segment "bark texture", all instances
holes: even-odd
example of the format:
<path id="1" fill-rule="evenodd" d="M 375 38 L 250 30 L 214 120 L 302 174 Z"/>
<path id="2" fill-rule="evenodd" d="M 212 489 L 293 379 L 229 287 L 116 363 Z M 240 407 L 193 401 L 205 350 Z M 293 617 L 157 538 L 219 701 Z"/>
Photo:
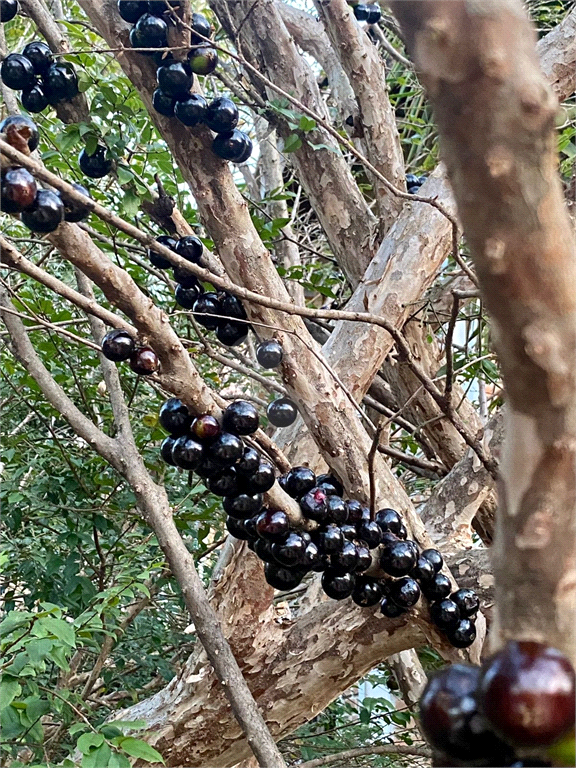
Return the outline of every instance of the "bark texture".
<path id="1" fill-rule="evenodd" d="M 576 574 L 574 570 L 576 502 L 576 247 L 556 170 L 556 141 L 553 127 L 558 103 L 537 64 L 535 35 L 519 3 L 509 0 L 480 6 L 471 2 L 400 2 L 393 4 L 435 109 L 443 150 L 460 215 L 477 269 L 486 304 L 493 317 L 494 339 L 501 362 L 508 400 L 505 421 L 506 439 L 503 453 L 501 499 L 493 557 L 496 582 L 496 630 L 492 635 L 494 648 L 512 637 L 540 640 L 560 648 L 574 658 Z"/>

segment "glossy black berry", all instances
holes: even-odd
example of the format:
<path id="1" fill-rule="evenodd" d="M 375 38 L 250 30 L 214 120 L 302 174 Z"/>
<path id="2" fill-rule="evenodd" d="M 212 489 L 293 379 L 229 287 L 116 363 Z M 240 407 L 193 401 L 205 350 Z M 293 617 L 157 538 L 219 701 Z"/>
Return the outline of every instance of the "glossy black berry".
<path id="1" fill-rule="evenodd" d="M 16 15 L 19 9 L 19 6 L 17 0 L 0 0 L 0 22 L 5 23 L 12 20 Z"/>
<path id="2" fill-rule="evenodd" d="M 433 579 L 422 583 L 422 590 L 426 598 L 431 601 L 441 600 L 449 596 L 452 590 L 450 581 L 447 576 L 441 573 L 437 573 Z"/>
<path id="3" fill-rule="evenodd" d="M 230 132 L 236 128 L 239 118 L 239 113 L 236 104 L 230 99 L 226 97 L 220 97 L 213 100 L 208 106 L 205 119 L 206 125 L 213 131 L 217 133 L 223 133 Z"/>
<path id="4" fill-rule="evenodd" d="M 244 450 L 244 445 L 241 439 L 237 435 L 226 432 L 222 432 L 219 436 L 215 438 L 209 447 L 209 458 L 223 466 L 229 466 L 233 464 L 242 457 Z"/>
<path id="5" fill-rule="evenodd" d="M 209 476 L 207 486 L 210 491 L 216 495 L 225 497 L 238 495 L 239 491 L 239 485 L 237 475 L 234 467 L 229 467 L 225 469 L 220 468 L 218 472 Z"/>
<path id="6" fill-rule="evenodd" d="M 151 347 L 147 346 L 143 346 L 136 349 L 131 355 L 129 363 L 132 370 L 139 375 L 150 375 L 156 372 L 159 367 L 159 361 L 157 355 Z"/>
<path id="7" fill-rule="evenodd" d="M 328 516 L 329 521 L 339 524 L 347 523 L 348 517 L 348 509 L 344 500 L 339 495 L 327 495 L 326 504 L 327 502 Z M 324 493 L 327 493 L 326 484 L 318 486 Z"/>
<path id="8" fill-rule="evenodd" d="M 22 212 L 21 217 L 22 222 L 32 231 L 40 233 L 46 233 L 54 231 L 64 219 L 64 206 L 59 196 L 51 191 L 42 189 L 37 192 L 33 205 Z"/>
<path id="9" fill-rule="evenodd" d="M 44 77 L 44 90 L 47 98 L 50 104 L 55 105 L 63 101 L 67 101 L 73 99 L 78 93 L 78 78 L 74 66 L 68 62 L 63 61 L 49 67 L 48 71 Z"/>
<path id="10" fill-rule="evenodd" d="M 321 553 L 326 554 L 331 554 L 340 551 L 344 545 L 345 540 L 339 527 L 334 524 L 329 524 L 315 534 L 315 541 Z"/>
<path id="11" fill-rule="evenodd" d="M 477 613 L 480 607 L 480 601 L 478 595 L 471 589 L 462 588 L 458 590 L 451 595 L 451 599 L 458 607 L 463 618 L 467 618 L 474 617 Z"/>
<path id="12" fill-rule="evenodd" d="M 356 570 L 358 562 L 358 552 L 354 543 L 347 540 L 344 540 L 341 548 L 330 556 L 330 568 L 336 573 L 351 573 Z"/>
<path id="13" fill-rule="evenodd" d="M 190 430 L 195 437 L 202 442 L 208 443 L 215 439 L 221 432 L 220 424 L 216 418 L 208 414 L 204 414 L 195 419 Z"/>
<path id="14" fill-rule="evenodd" d="M 59 195 L 64 205 L 65 215 L 65 220 L 72 223 L 76 223 L 85 220 L 90 213 L 90 207 L 88 203 L 84 204 L 72 199 L 66 192 L 58 192 Z M 74 182 L 70 183 L 76 192 L 91 200 L 90 192 L 83 185 Z"/>
<path id="15" fill-rule="evenodd" d="M 54 64 L 54 57 L 48 45 L 41 41 L 33 41 L 25 46 L 21 54 L 30 60 L 33 66 L 34 71 L 36 75 L 41 76 L 45 75 L 52 64 Z"/>
<path id="16" fill-rule="evenodd" d="M 461 617 L 460 610 L 457 604 L 452 599 L 444 599 L 437 602 L 433 602 L 430 606 L 430 616 L 433 623 L 441 630 L 446 630 L 456 626 Z"/>
<path id="17" fill-rule="evenodd" d="M 225 524 L 228 531 L 231 535 L 240 540 L 250 540 L 252 537 L 246 529 L 244 520 L 234 517 L 227 517 Z"/>
<path id="18" fill-rule="evenodd" d="M 217 134 L 212 143 L 212 149 L 215 154 L 223 159 L 236 163 L 241 163 L 246 161 L 250 156 L 252 152 L 252 142 L 248 135 L 238 129 L 234 129 L 233 131 L 225 133 Z"/>
<path id="19" fill-rule="evenodd" d="M 352 499 L 346 502 L 348 514 L 347 522 L 351 525 L 355 525 L 363 521 L 363 511 L 364 507 L 359 501 Z"/>
<path id="20" fill-rule="evenodd" d="M 180 0 L 169 0 L 168 4 L 163 0 L 149 0 L 148 4 L 148 11 L 152 14 L 160 16 L 164 13 L 169 10 L 168 5 L 174 8 L 180 6 Z"/>
<path id="21" fill-rule="evenodd" d="M 280 480 L 281 486 L 286 493 L 292 497 L 298 499 L 306 493 L 316 486 L 316 477 L 313 471 L 307 467 L 297 466 L 291 468 Z"/>
<path id="22" fill-rule="evenodd" d="M 149 13 L 144 13 L 138 20 L 130 33 L 130 42 L 133 48 L 137 49 L 146 48 L 163 48 L 167 47 L 167 32 L 168 28 L 166 22 L 162 19 Z M 154 52 L 146 52 L 151 54 Z"/>
<path id="23" fill-rule="evenodd" d="M 429 581 L 433 579 L 435 575 L 434 567 L 429 560 L 421 555 L 418 559 L 417 563 L 411 574 L 411 576 L 421 582 Z"/>
<path id="24" fill-rule="evenodd" d="M 427 549 L 421 552 L 421 556 L 427 559 L 432 565 L 434 569 L 435 573 L 439 573 L 443 566 L 443 558 L 441 554 L 438 550 L 434 549 Z"/>
<path id="25" fill-rule="evenodd" d="M 300 507 L 304 516 L 321 523 L 328 521 L 328 512 L 327 497 L 324 491 L 318 488 L 313 488 L 300 498 Z"/>
<path id="26" fill-rule="evenodd" d="M 192 470 L 196 468 L 202 459 L 203 451 L 202 445 L 190 435 L 184 434 L 175 441 L 172 451 L 172 457 L 175 465 L 186 470 Z"/>
<path id="27" fill-rule="evenodd" d="M 193 33 L 191 37 L 191 43 L 194 45 L 201 44 L 205 42 L 199 35 L 201 35 L 205 38 L 209 38 L 211 35 L 211 25 L 207 18 L 201 13 L 194 12 L 192 15 L 192 23 L 191 25 Z"/>
<path id="28" fill-rule="evenodd" d="M 181 307 L 185 309 L 192 310 L 199 296 L 201 288 L 198 284 L 193 284 L 186 287 L 179 283 L 175 290 L 175 302 Z"/>
<path id="29" fill-rule="evenodd" d="M 177 101 L 174 110 L 175 115 L 184 125 L 191 126 L 199 125 L 204 122 L 207 105 L 206 101 L 200 94 L 192 94 L 187 97 Z"/>
<path id="30" fill-rule="evenodd" d="M 405 175 L 405 179 L 407 187 L 419 185 L 419 177 L 412 173 L 408 173 Z"/>
<path id="31" fill-rule="evenodd" d="M 406 526 L 402 523 L 398 532 L 396 536 L 400 539 L 406 540 L 408 537 L 408 532 Z"/>
<path id="32" fill-rule="evenodd" d="M 411 541 L 404 541 L 400 540 L 384 546 L 380 554 L 380 565 L 384 572 L 392 576 L 401 577 L 409 574 L 413 569 L 416 564 L 418 557 L 418 551 L 416 545 Z"/>
<path id="33" fill-rule="evenodd" d="M 115 329 L 108 332 L 104 337 L 102 343 L 102 354 L 109 360 L 116 362 L 128 360 L 136 348 L 135 342 L 131 335 L 122 329 Z"/>
<path id="34" fill-rule="evenodd" d="M 294 423 L 297 417 L 298 413 L 296 405 L 290 398 L 281 397 L 269 404 L 267 408 L 267 416 L 270 423 L 274 426 L 281 428 L 287 427 Z"/>
<path id="35" fill-rule="evenodd" d="M 259 536 L 264 539 L 274 542 L 281 542 L 285 540 L 290 530 L 290 523 L 288 517 L 284 511 L 280 510 L 266 510 L 257 517 L 256 524 L 256 529 Z"/>
<path id="36" fill-rule="evenodd" d="M 320 551 L 314 541 L 306 542 L 306 549 L 302 565 L 304 568 L 318 572 L 323 571 L 328 565 L 328 556 L 320 553 Z"/>
<path id="37" fill-rule="evenodd" d="M 259 364 L 266 369 L 272 369 L 278 367 L 282 361 L 283 353 L 282 347 L 279 342 L 274 339 L 270 339 L 260 343 L 256 350 L 256 357 Z"/>
<path id="38" fill-rule="evenodd" d="M 195 320 L 204 327 L 209 330 L 214 330 L 218 327 L 220 320 L 216 317 L 211 317 L 211 315 L 221 315 L 221 310 L 220 303 L 216 293 L 206 292 L 200 295 L 193 308 Z"/>
<path id="39" fill-rule="evenodd" d="M 254 449 L 247 446 L 244 450 L 242 457 L 237 461 L 236 468 L 237 472 L 244 476 L 249 476 L 254 474 L 258 469 L 260 465 L 260 454 Z"/>
<path id="40" fill-rule="evenodd" d="M 378 23 L 381 18 L 382 14 L 379 6 L 375 4 L 369 4 L 365 7 L 368 9 L 368 17 L 366 20 L 369 25 Z"/>
<path id="41" fill-rule="evenodd" d="M 242 493 L 235 496 L 228 496 L 223 499 L 223 509 L 232 517 L 246 519 L 255 515 L 262 509 L 263 501 L 263 497 L 261 493 L 251 494 Z"/>
<path id="42" fill-rule="evenodd" d="M 9 168 L 2 176 L 0 200 L 0 208 L 4 213 L 18 214 L 31 207 L 35 202 L 38 189 L 35 179 L 25 168 Z"/>
<path id="43" fill-rule="evenodd" d="M 397 605 L 391 599 L 387 597 L 383 597 L 380 604 L 380 611 L 385 617 L 390 618 L 397 618 L 402 615 L 406 613 L 407 609 Z"/>
<path id="44" fill-rule="evenodd" d="M 409 577 L 402 577 L 389 583 L 388 595 L 399 607 L 407 608 L 411 607 L 417 603 L 420 597 L 421 591 L 417 582 L 413 579 Z"/>
<path id="45" fill-rule="evenodd" d="M 216 331 L 216 335 L 220 342 L 226 346 L 236 346 L 242 343 L 246 340 L 248 332 L 248 325 L 243 323 L 231 322 L 220 322 Z"/>
<path id="46" fill-rule="evenodd" d="M 273 554 L 276 560 L 282 565 L 292 567 L 305 564 L 305 560 L 307 544 L 299 533 L 291 532 L 283 542 L 273 544 L 272 549 Z"/>
<path id="47" fill-rule="evenodd" d="M 119 14 L 126 22 L 134 24 L 143 15 L 148 12 L 148 3 L 141 0 L 118 0 L 117 5 Z"/>
<path id="48" fill-rule="evenodd" d="M 375 516 L 375 520 L 383 531 L 389 531 L 397 535 L 400 530 L 402 523 L 402 519 L 397 511 L 389 508 L 385 508 L 378 511 Z"/>
<path id="49" fill-rule="evenodd" d="M 370 13 L 369 8 L 367 5 L 360 3 L 355 5 L 353 9 L 354 14 L 355 18 L 359 21 L 367 21 Z"/>
<path id="50" fill-rule="evenodd" d="M 246 478 L 243 482 L 244 487 L 248 493 L 264 493 L 271 489 L 275 482 L 274 468 L 270 463 L 262 461 L 254 473 Z"/>
<path id="51" fill-rule="evenodd" d="M 278 564 L 272 550 L 273 543 L 260 537 L 258 537 L 254 544 L 254 552 L 260 559 L 266 563 L 273 564 Z"/>
<path id="52" fill-rule="evenodd" d="M 162 460 L 172 466 L 176 466 L 173 459 L 172 452 L 175 441 L 176 443 L 176 438 L 169 436 L 162 441 L 160 448 L 160 452 Z"/>
<path id="53" fill-rule="evenodd" d="M 265 564 L 265 577 L 268 584 L 278 590 L 291 590 L 298 586 L 301 582 L 305 574 L 305 570 L 295 569 L 289 569 L 273 563 Z"/>
<path id="54" fill-rule="evenodd" d="M 151 247 L 147 251 L 148 258 L 151 264 L 158 269 L 167 269 L 173 266 L 170 261 Z M 174 251 L 176 250 L 177 241 L 172 237 L 165 235 L 161 235 L 154 241 Z"/>
<path id="55" fill-rule="evenodd" d="M 240 435 L 248 435 L 252 434 L 258 429 L 259 421 L 258 411 L 251 402 L 242 400 L 238 400 L 231 403 L 223 412 L 222 423 L 223 429 L 229 432 Z"/>
<path id="56" fill-rule="evenodd" d="M 198 290 L 197 296 L 199 297 L 204 291 L 197 278 L 190 272 L 188 268 L 184 266 L 174 265 L 172 268 L 175 281 L 184 288 L 194 288 Z"/>
<path id="57" fill-rule="evenodd" d="M 374 521 L 368 521 L 361 521 L 356 527 L 358 538 L 367 544 L 370 549 L 374 549 L 381 543 L 382 537 L 382 532 L 378 524 Z"/>
<path id="58" fill-rule="evenodd" d="M 336 573 L 331 569 L 327 569 L 323 574 L 321 578 L 322 587 L 325 593 L 331 598 L 337 600 L 345 599 L 351 595 L 354 589 L 355 583 L 355 575 L 348 573 L 344 574 Z"/>
<path id="59" fill-rule="evenodd" d="M 378 581 L 365 577 L 357 577 L 355 586 L 352 595 L 353 602 L 362 607 L 369 607 L 380 603 L 383 596 L 383 592 L 382 587 Z"/>
<path id="60" fill-rule="evenodd" d="M 175 113 L 176 100 L 172 97 L 163 92 L 160 88 L 154 90 L 152 97 L 152 104 L 154 108 L 158 113 L 168 117 L 173 117 Z"/>
<path id="61" fill-rule="evenodd" d="M 461 648 L 469 647 L 474 641 L 476 637 L 476 631 L 474 622 L 472 620 L 464 618 L 459 620 L 457 624 L 446 631 L 446 635 L 449 641 L 454 647 Z"/>
<path id="62" fill-rule="evenodd" d="M 342 523 L 344 524 L 340 524 L 340 528 L 345 539 L 352 541 L 356 539 L 356 527 L 347 523 Z"/>
<path id="63" fill-rule="evenodd" d="M 21 135 L 27 137 L 28 145 L 31 153 L 38 147 L 39 141 L 39 133 L 36 125 L 31 118 L 24 115 L 12 115 L 5 118 L 0 124 L 0 133 L 6 134 L 7 143 L 11 143 L 9 134 L 13 131 L 22 132 Z"/>
<path id="64" fill-rule="evenodd" d="M 188 235 L 178 240 L 175 250 L 178 255 L 191 262 L 196 264 L 200 264 L 203 249 L 203 245 L 199 238 L 193 235 Z"/>
<path id="65" fill-rule="evenodd" d="M 107 175 L 112 168 L 112 161 L 106 157 L 107 150 L 104 145 L 98 144 L 93 154 L 89 155 L 86 149 L 82 149 L 78 159 L 80 170 L 87 176 L 91 178 L 101 178 Z"/>
<path id="66" fill-rule="evenodd" d="M 337 478 L 330 474 L 320 474 L 317 479 L 317 485 L 323 489 L 329 495 L 343 496 L 344 490 L 343 486 Z"/>
<path id="67" fill-rule="evenodd" d="M 175 61 L 170 61 L 158 67 L 157 72 L 157 79 L 158 85 L 163 93 L 176 99 L 185 99 L 189 93 L 193 83 L 193 75 L 189 65 L 185 62 Z"/>
<path id="68" fill-rule="evenodd" d="M 223 473 L 224 471 L 220 465 L 214 462 L 208 457 L 204 456 L 195 471 L 197 475 L 203 479 L 213 478 Z M 239 485 L 236 482 L 236 493 Z M 221 495 L 227 495 L 225 493 Z"/>
<path id="69" fill-rule="evenodd" d="M 369 549 L 363 545 L 356 545 L 357 552 L 358 558 L 356 568 L 356 572 L 361 572 L 367 570 L 372 564 L 372 556 Z"/>
<path id="70" fill-rule="evenodd" d="M 215 48 L 208 44 L 200 44 L 191 51 L 188 58 L 188 61 L 193 72 L 198 75 L 207 75 L 214 71 L 218 63 L 218 54 Z"/>
<path id="71" fill-rule="evenodd" d="M 172 397 L 165 401 L 160 409 L 159 416 L 159 421 L 162 427 L 169 433 L 174 436 L 180 436 L 188 433 L 192 423 L 192 418 L 186 405 L 180 399 Z"/>
<path id="72" fill-rule="evenodd" d="M 9 88 L 13 90 L 29 90 L 35 83 L 35 77 L 34 68 L 30 60 L 21 54 L 15 53 L 10 53 L 2 62 L 0 69 L 0 76 L 4 84 Z"/>
<path id="73" fill-rule="evenodd" d="M 246 312 L 240 300 L 235 296 L 223 290 L 219 295 L 220 304 L 222 309 L 222 314 L 232 319 L 246 319 L 247 317 Z"/>

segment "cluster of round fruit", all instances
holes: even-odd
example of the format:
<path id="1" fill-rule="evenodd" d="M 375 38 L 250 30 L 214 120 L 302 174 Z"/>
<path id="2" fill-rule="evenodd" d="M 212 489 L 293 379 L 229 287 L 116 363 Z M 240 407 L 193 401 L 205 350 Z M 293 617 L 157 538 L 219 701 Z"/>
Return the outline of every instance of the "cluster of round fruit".
<path id="1" fill-rule="evenodd" d="M 557 650 L 536 642 L 526 641 L 511 641 L 480 667 L 457 664 L 445 668 L 430 678 L 420 700 L 420 719 L 423 732 L 436 753 L 434 765 L 471 766 L 525 766 L 574 765 L 573 731 L 575 718 L 575 672 L 568 659 Z M 534 754 L 550 758 L 550 762 L 533 757 Z"/>
<path id="2" fill-rule="evenodd" d="M 139 375 L 144 376 L 154 374 L 159 369 L 159 361 L 157 355 L 150 346 L 138 344 L 128 332 L 122 329 L 114 329 L 105 335 L 102 342 L 102 354 L 109 360 L 115 362 L 129 361 L 130 368 Z"/>
<path id="3" fill-rule="evenodd" d="M 78 80 L 75 69 L 71 63 L 63 61 L 57 63 L 49 47 L 43 41 L 34 41 L 25 46 L 21 54 L 11 53 L 3 60 L 0 70 L 0 75 L 3 82 L 10 89 L 22 91 L 21 100 L 23 106 L 28 112 L 39 113 L 49 105 L 56 106 L 59 102 L 71 100 L 78 94 Z"/>
<path id="4" fill-rule="evenodd" d="M 11 20 L 15 17 L 19 9 L 18 0 L 0 0 L 0 22 L 3 23 L 7 22 Z"/>
<path id="5" fill-rule="evenodd" d="M 2 169 L 0 203 L 0 207 L 3 212 L 15 215 L 21 214 L 21 220 L 32 232 L 47 233 L 54 231 L 62 221 L 79 222 L 89 214 L 89 208 L 69 199 L 65 193 L 39 188 L 33 175 L 25 168 L 12 166 Z M 9 143 L 19 148 L 19 141 L 27 141 L 29 151 L 33 152 L 37 148 L 39 141 L 38 129 L 32 120 L 25 116 L 14 116 L 6 117 L 0 124 L 0 133 L 4 134 Z M 72 186 L 83 195 L 90 197 L 89 191 L 80 184 L 73 183 Z"/>
<path id="6" fill-rule="evenodd" d="M 353 6 L 353 11 L 355 18 L 359 21 L 365 22 L 369 25 L 377 24 L 380 20 L 382 15 L 380 8 L 377 4 L 369 4 L 359 3 Z"/>
<path id="7" fill-rule="evenodd" d="M 422 185 L 427 179 L 426 175 L 418 176 L 410 173 L 405 176 L 407 188 L 407 192 L 411 194 L 417 194 L 419 190 Z"/>

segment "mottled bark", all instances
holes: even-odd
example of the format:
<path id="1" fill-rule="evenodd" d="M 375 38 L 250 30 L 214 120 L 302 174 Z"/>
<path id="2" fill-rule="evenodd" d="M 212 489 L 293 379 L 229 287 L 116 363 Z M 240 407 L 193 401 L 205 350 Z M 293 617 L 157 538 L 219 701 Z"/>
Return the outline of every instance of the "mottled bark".
<path id="1" fill-rule="evenodd" d="M 569 97 L 576 89 L 576 7 L 575 5 L 560 24 L 559 24 L 539 41 L 537 47 L 541 68 L 548 81 L 561 101 Z"/>
<path id="2" fill-rule="evenodd" d="M 470 2 L 429 2 L 400 2 L 393 4 L 434 107 L 447 167 L 487 307 L 493 318 L 494 342 L 500 358 L 508 400 L 505 418 L 506 438 L 502 462 L 502 485 L 493 556 L 496 585 L 496 615 L 493 648 L 512 637 L 541 640 L 576 656 L 574 615 L 576 586 L 575 560 L 576 488 L 576 246 L 557 173 L 555 122 L 557 101 L 539 69 L 535 51 L 535 35 L 518 1 L 482 4 L 482 8 Z"/>

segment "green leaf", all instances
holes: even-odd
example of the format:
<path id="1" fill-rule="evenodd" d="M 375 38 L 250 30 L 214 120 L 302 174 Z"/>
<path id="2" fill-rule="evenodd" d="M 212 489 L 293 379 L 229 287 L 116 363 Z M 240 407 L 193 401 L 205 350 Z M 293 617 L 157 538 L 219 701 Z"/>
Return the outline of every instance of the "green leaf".
<path id="1" fill-rule="evenodd" d="M 130 768 L 131 764 L 130 760 L 124 755 L 120 753 L 114 752 L 108 762 L 108 768 Z"/>
<path id="2" fill-rule="evenodd" d="M 359 711 L 359 718 L 361 723 L 365 725 L 367 725 L 370 721 L 370 713 L 367 708 L 362 707 Z"/>
<path id="3" fill-rule="evenodd" d="M 4 636 L 10 633 L 16 629 L 29 623 L 32 615 L 27 612 L 15 611 L 11 611 L 0 624 L 0 636 Z"/>
<path id="4" fill-rule="evenodd" d="M 159 762 L 164 764 L 164 759 L 160 753 L 144 741 L 133 737 L 126 737 L 120 742 L 119 747 L 124 751 L 131 756 L 152 762 Z"/>
<path id="5" fill-rule="evenodd" d="M 10 678 L 8 679 L 3 679 L 0 683 L 0 711 L 10 706 L 15 697 L 20 695 L 22 689 L 17 680 Z"/>
<path id="6" fill-rule="evenodd" d="M 91 133 L 83 137 L 84 139 L 87 154 L 92 155 L 96 150 L 98 143 L 98 137 Z"/>
<path id="7" fill-rule="evenodd" d="M 318 126 L 315 120 L 304 115 L 300 119 L 298 127 L 306 133 L 314 130 Z"/>
<path id="8" fill-rule="evenodd" d="M 302 145 L 302 141 L 300 137 L 296 134 L 290 134 L 286 139 L 284 143 L 284 153 L 288 153 L 293 152 L 299 149 Z"/>
<path id="9" fill-rule="evenodd" d="M 83 768 L 108 768 L 110 759 L 111 759 L 113 753 L 109 745 L 104 742 L 101 746 L 84 756 L 81 764 Z"/>
<path id="10" fill-rule="evenodd" d="M 124 211 L 129 218 L 135 216 L 139 209 L 140 203 L 140 198 L 133 189 L 128 189 L 125 193 L 123 200 L 123 207 Z"/>
<path id="11" fill-rule="evenodd" d="M 77 748 L 84 754 L 88 754 L 92 748 L 101 746 L 105 740 L 104 735 L 100 733 L 89 732 L 80 736 L 77 742 Z"/>
<path id="12" fill-rule="evenodd" d="M 58 619 L 53 617 L 47 617 L 41 621 L 43 627 L 63 642 L 71 647 L 75 647 L 76 643 L 75 636 L 75 631 L 73 625 L 62 619 Z"/>
<path id="13" fill-rule="evenodd" d="M 117 167 L 117 173 L 118 179 L 120 184 L 125 184 L 131 182 L 134 176 L 131 170 L 120 164 Z"/>
<path id="14" fill-rule="evenodd" d="M 339 154 L 338 150 L 335 147 L 327 145 L 322 143 L 316 144 L 309 142 L 309 146 L 315 151 L 321 150 L 323 149 L 331 152 L 337 155 Z"/>

